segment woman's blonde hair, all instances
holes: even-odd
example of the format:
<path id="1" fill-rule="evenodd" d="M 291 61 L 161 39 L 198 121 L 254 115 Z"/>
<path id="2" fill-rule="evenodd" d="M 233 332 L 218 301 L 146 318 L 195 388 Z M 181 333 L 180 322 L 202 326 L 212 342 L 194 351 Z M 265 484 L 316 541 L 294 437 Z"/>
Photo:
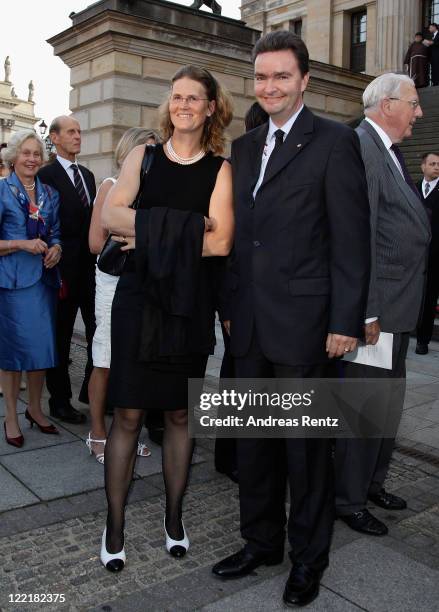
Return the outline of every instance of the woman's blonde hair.
<path id="1" fill-rule="evenodd" d="M 8 142 L 7 147 L 1 150 L 1 156 L 3 160 L 9 167 L 13 166 L 19 154 L 21 148 L 24 142 L 29 139 L 33 139 L 40 145 L 41 157 L 43 163 L 47 161 L 47 152 L 43 141 L 33 130 L 27 129 L 28 130 L 23 130 L 13 133 Z"/>
<path id="2" fill-rule="evenodd" d="M 115 162 L 118 170 L 120 170 L 125 159 L 131 150 L 136 146 L 147 143 L 149 140 L 154 139 L 157 144 L 157 135 L 154 130 L 138 127 L 132 127 L 125 132 L 120 139 L 116 147 L 115 154 Z"/>
<path id="3" fill-rule="evenodd" d="M 225 130 L 231 122 L 233 115 L 233 110 L 232 99 L 230 95 L 218 82 L 208 70 L 191 65 L 185 65 L 176 72 L 171 81 L 172 85 L 177 81 L 183 78 L 187 78 L 198 82 L 203 85 L 207 97 L 209 101 L 215 101 L 215 109 L 212 115 L 206 119 L 201 140 L 201 147 L 206 151 L 210 151 L 216 155 L 223 153 L 225 146 Z M 171 121 L 169 110 L 169 98 L 164 101 L 159 110 L 160 127 L 163 140 L 166 141 L 170 139 L 173 133 L 174 127 Z"/>

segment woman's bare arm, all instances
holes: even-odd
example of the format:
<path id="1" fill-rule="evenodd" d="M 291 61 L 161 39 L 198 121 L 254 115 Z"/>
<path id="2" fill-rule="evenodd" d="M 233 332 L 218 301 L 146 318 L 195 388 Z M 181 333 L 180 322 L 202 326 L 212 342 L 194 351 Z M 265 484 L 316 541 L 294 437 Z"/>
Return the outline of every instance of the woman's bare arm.
<path id="1" fill-rule="evenodd" d="M 145 149 L 145 145 L 139 145 L 129 153 L 124 162 L 117 182 L 107 195 L 103 206 L 101 215 L 103 227 L 113 234 L 124 236 L 135 236 L 135 210 L 129 208 L 135 199 L 138 192 L 140 179 L 140 171 Z"/>
<path id="2" fill-rule="evenodd" d="M 229 162 L 224 161 L 218 174 L 215 186 L 211 196 L 209 207 L 209 220 L 211 221 L 212 229 L 204 234 L 203 251 L 203 257 L 210 256 L 225 256 L 229 254 L 233 243 L 234 229 L 234 219 L 231 166 Z"/>
<path id="3" fill-rule="evenodd" d="M 99 254 L 101 251 L 109 232 L 102 226 L 102 210 L 105 199 L 114 184 L 111 179 L 105 179 L 99 188 L 94 202 L 92 215 L 89 232 L 89 245 L 90 251 L 94 254 Z"/>

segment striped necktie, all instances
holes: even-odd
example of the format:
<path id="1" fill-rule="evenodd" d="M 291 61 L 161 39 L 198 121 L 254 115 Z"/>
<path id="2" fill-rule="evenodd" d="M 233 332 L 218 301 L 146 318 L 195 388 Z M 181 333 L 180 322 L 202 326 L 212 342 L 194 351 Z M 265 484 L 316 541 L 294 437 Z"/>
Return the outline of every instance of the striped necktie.
<path id="1" fill-rule="evenodd" d="M 430 190 L 430 183 L 428 182 L 426 182 L 425 187 L 425 197 L 427 196 Z"/>
<path id="2" fill-rule="evenodd" d="M 84 207 L 88 207 L 89 203 L 85 189 L 83 181 L 79 172 L 78 166 L 75 164 L 71 164 L 70 168 L 72 168 L 74 175 L 74 182 L 75 188 L 82 203 Z"/>

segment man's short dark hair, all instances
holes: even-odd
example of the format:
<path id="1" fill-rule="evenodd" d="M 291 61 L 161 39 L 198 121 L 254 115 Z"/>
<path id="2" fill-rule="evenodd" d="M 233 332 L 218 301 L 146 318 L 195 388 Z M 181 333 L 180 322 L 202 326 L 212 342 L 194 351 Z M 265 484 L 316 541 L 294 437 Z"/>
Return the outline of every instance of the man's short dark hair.
<path id="1" fill-rule="evenodd" d="M 415 37 L 418 36 L 424 37 L 423 36 L 422 32 L 416 32 Z"/>
<path id="2" fill-rule="evenodd" d="M 422 158 L 422 163 L 426 163 L 425 162 L 429 155 L 434 155 L 439 157 L 439 152 L 434 151 L 430 151 L 423 154 L 421 160 Z"/>
<path id="3" fill-rule="evenodd" d="M 438 30 L 439 28 L 438 24 L 434 22 L 432 22 L 428 25 L 433 26 Z"/>
<path id="4" fill-rule="evenodd" d="M 287 50 L 290 50 L 297 59 L 300 71 L 303 76 L 309 72 L 309 55 L 307 47 L 301 38 L 289 31 L 282 30 L 270 32 L 259 39 L 253 48 L 252 57 L 253 63 L 257 56 L 263 53 Z"/>

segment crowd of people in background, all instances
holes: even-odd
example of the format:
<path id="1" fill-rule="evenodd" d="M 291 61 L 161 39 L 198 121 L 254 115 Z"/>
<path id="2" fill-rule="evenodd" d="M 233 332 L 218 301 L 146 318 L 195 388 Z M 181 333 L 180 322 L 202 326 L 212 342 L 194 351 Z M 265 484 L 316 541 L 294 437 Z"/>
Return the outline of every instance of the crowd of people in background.
<path id="1" fill-rule="evenodd" d="M 372 80 L 363 94 L 365 118 L 356 130 L 313 114 L 302 101 L 309 79 L 309 53 L 302 39 L 288 31 L 275 31 L 260 38 L 253 51 L 256 102 L 246 116 L 246 133 L 232 142 L 231 159 L 225 159 L 225 131 L 232 119 L 232 99 L 210 72 L 197 66 L 183 66 L 171 80 L 169 94 L 160 109 L 160 133 L 138 127 L 123 133 L 115 152 L 116 174 L 104 180 L 97 191 L 93 172 L 77 162 L 81 147 L 81 126 L 73 116 L 55 117 L 48 131 L 57 155 L 49 164 L 43 141 L 31 129 L 14 134 L 1 152 L 10 173 L 0 183 L 0 373 L 5 405 L 4 435 L 7 443 L 20 449 L 25 442 L 16 413 L 22 372 L 26 372 L 29 397 L 25 418 L 43 434 L 60 435 L 56 426 L 47 417 L 40 402 L 46 378 L 50 417 L 75 425 L 84 424 L 87 415 L 73 406 L 69 368 L 72 337 L 78 311 L 84 321 L 88 358 L 79 400 L 90 405 L 91 428 L 86 442 L 89 452 L 104 468 L 108 512 L 101 543 L 101 561 L 108 571 L 121 572 L 127 560 L 124 534 L 125 508 L 137 456 L 148 457 L 152 451 L 138 439 L 146 414 L 156 414 L 163 428 L 162 457 L 166 504 L 163 520 L 165 547 L 174 558 L 184 557 L 191 545 L 181 516 L 195 442 L 188 434 L 188 379 L 203 379 L 215 342 L 215 311 L 221 319 L 226 349 L 222 374 L 230 378 L 324 378 L 340 376 L 339 359 L 357 348 L 359 338 L 374 346 L 383 332 L 393 333 L 393 362 L 389 370 L 347 363 L 343 377 L 404 379 L 409 338 L 425 305 L 417 330 L 417 354 L 428 352 L 439 288 L 437 265 L 439 238 L 439 151 L 421 151 L 423 180 L 415 186 L 397 144 L 409 137 L 422 112 L 416 88 L 428 85 L 428 60 L 434 85 L 438 85 L 438 27 L 432 23 L 428 42 L 417 35 L 405 59 L 411 76 L 389 73 Z M 385 535 L 389 529 L 366 508 L 369 501 L 390 511 L 406 508 L 405 500 L 384 490 L 394 439 L 342 439 L 243 439 L 216 445 L 215 466 L 239 484 L 243 548 L 213 566 L 213 574 L 224 579 L 244 577 L 260 566 L 283 562 L 286 524 L 292 567 L 283 596 L 286 605 L 306 605 L 318 595 L 321 576 L 328 564 L 334 516 L 364 535 Z M 118 244 L 125 261 L 120 276 L 99 266 L 99 255 L 108 240 Z M 383 414 L 401 413 L 406 388 L 400 387 L 397 395 L 378 399 Z M 285 501 L 287 481 L 291 490 L 291 507 L 287 525 Z M 109 407 L 114 414 L 109 432 L 103 419 Z M 428 286 L 423 299 L 426 262 Z"/>

